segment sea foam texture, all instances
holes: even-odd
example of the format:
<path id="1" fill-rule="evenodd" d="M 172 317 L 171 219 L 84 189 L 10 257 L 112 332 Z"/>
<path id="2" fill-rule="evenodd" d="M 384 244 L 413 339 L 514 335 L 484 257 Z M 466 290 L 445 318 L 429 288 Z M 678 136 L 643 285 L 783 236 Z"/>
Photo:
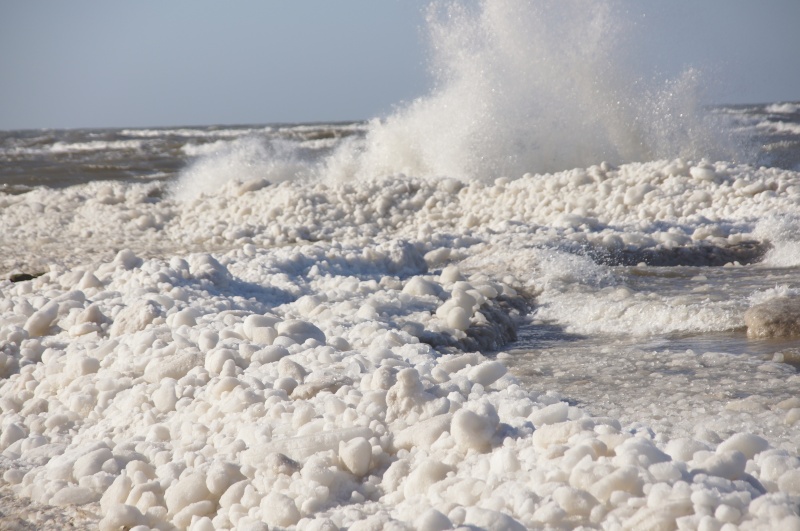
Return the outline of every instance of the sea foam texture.
<path id="1" fill-rule="evenodd" d="M 797 208 L 798 173 L 673 160 L 615 168 L 595 167 L 490 184 L 396 178 L 349 184 L 230 182 L 216 194 L 188 202 L 152 198 L 151 186 L 97 183 L 58 191 L 42 190 L 6 198 L 3 219 L 50 235 L 62 223 L 59 212 L 87 219 L 82 229 L 110 238 L 124 236 L 108 220 L 118 216 L 132 245 L 196 249 L 167 258 L 149 258 L 131 250 L 71 268 L 55 265 L 40 278 L 15 284 L 4 282 L 0 301 L 3 381 L 0 394 L 4 479 L 20 496 L 55 505 L 83 504 L 100 508 L 102 530 L 144 525 L 156 529 L 249 529 L 257 526 L 310 528 L 403 525 L 432 530 L 467 524 L 489 529 L 592 526 L 720 526 L 727 522 L 754 529 L 797 526 L 798 458 L 791 441 L 800 435 L 800 401 L 739 403 L 766 426 L 786 425 L 786 438 L 771 439 L 732 421 L 722 436 L 698 423 L 695 435 L 671 439 L 572 407 L 556 393 L 525 391 L 498 360 L 462 348 L 470 338 L 501 338 L 486 317 L 526 294 L 539 292 L 545 311 L 571 313 L 573 326 L 591 326 L 569 308 L 568 278 L 599 287 L 597 305 L 648 303 L 602 290 L 613 280 L 600 268 L 551 247 L 557 241 L 646 247 L 725 245 L 749 238 L 759 218 Z M 739 326 L 727 307 L 710 306 L 707 317 L 667 321 L 698 329 Z M 786 366 L 764 362 L 758 372 L 790 383 L 798 378 Z M 553 203 L 553 186 L 565 191 L 576 204 Z M 608 202 L 589 203 L 610 182 Z M 209 246 L 230 249 L 210 254 L 199 249 Z M 644 211 L 652 218 L 652 227 L 640 224 Z M 35 204 L 54 215 L 37 217 Z"/>
<path id="2" fill-rule="evenodd" d="M 435 91 L 368 130 L 363 142 L 310 167 L 319 176 L 304 183 L 267 170 L 244 174 L 234 157 L 207 168 L 212 193 L 163 198 L 156 184 L 100 183 L 0 197 L 1 237 L 9 239 L 8 270 L 46 256 L 43 276 L 27 282 L 0 282 L 0 447 L 4 481 L 17 496 L 52 505 L 93 507 L 99 514 L 99 529 L 445 529 L 466 525 L 486 529 L 562 528 L 699 529 L 798 529 L 800 400 L 739 400 L 724 406 L 759 423 L 732 423 L 718 433 L 699 423 L 684 437 L 660 437 L 642 422 L 629 424 L 577 408 L 554 390 L 525 390 L 500 361 L 485 355 L 505 339 L 489 317 L 517 318 L 535 294 L 541 313 L 578 332 L 645 324 L 601 318 L 609 307 L 621 315 L 648 310 L 664 318 L 644 323 L 661 331 L 724 330 L 741 326 L 747 303 L 665 311 L 665 304 L 616 289 L 613 277 L 586 254 L 687 249 L 702 258 L 707 251 L 770 237 L 759 232 L 767 215 L 789 215 L 800 204 L 800 173 L 684 157 L 617 165 L 599 163 L 657 156 L 674 148 L 656 116 L 638 112 L 647 90 L 618 107 L 608 96 L 621 96 L 609 32 L 617 22 L 611 9 L 586 3 L 564 3 L 564 12 L 538 6 L 519 12 L 504 2 L 488 2 L 473 10 L 452 6 L 431 15 L 437 67 L 442 70 Z M 767 381 L 798 382 L 786 365 L 763 361 L 754 371 Z M 558 76 L 560 63 L 580 73 L 575 84 Z M 245 160 L 264 162 L 260 148 L 244 146 Z M 628 122 L 644 128 L 631 139 L 621 125 Z M 782 425 L 786 437 L 752 430 Z M 693 137 L 680 136 L 676 145 L 696 149 Z M 704 356 L 702 363 L 722 363 L 726 356 Z M 519 74 L 523 84 L 499 82 Z M 337 177 L 335 165 L 351 169 Z M 690 133 L 683 125 L 666 131 Z"/>

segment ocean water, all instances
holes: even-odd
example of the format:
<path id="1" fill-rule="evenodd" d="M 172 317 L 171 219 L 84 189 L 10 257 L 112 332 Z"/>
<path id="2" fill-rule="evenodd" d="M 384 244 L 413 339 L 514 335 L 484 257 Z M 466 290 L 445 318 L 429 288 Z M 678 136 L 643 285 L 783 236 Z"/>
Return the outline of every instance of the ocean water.
<path id="1" fill-rule="evenodd" d="M 611 529 L 794 529 L 800 527 L 800 302 L 800 102 L 701 106 L 704 74 L 691 68 L 673 80 L 631 70 L 629 22 L 613 3 L 553 5 L 488 2 L 469 7 L 435 4 L 427 17 L 434 89 L 388 116 L 366 122 L 52 131 L 0 132 L 0 466 L 3 485 L 16 497 L 58 507 L 81 506 L 87 526 L 171 529 L 350 528 Z"/>
<path id="2" fill-rule="evenodd" d="M 247 140 L 260 144 L 262 149 L 278 149 L 284 144 L 299 157 L 309 158 L 322 157 L 339 139 L 364 131 L 364 124 L 280 124 L 259 126 L 217 126 L 140 129 L 121 128 L 115 129 L 32 130 L 0 132 L 0 185 L 5 193 L 22 193 L 38 186 L 58 188 L 95 181 L 111 181 L 134 182 L 141 181 L 164 182 L 172 180 L 190 163 L 205 154 L 218 152 Z"/>

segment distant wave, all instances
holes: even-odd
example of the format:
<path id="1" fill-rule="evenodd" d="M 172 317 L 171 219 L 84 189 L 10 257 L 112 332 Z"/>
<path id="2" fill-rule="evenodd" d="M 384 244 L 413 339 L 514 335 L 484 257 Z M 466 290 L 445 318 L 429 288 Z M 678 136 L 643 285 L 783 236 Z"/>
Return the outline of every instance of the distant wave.
<path id="1" fill-rule="evenodd" d="M 84 152 L 97 151 L 120 150 L 138 150 L 142 148 L 142 141 L 136 140 L 99 141 L 77 142 L 66 142 L 60 141 L 49 145 L 38 147 L 14 147 L 4 150 L 4 154 L 15 155 L 40 155 Z"/>
<path id="2" fill-rule="evenodd" d="M 788 102 L 786 103 L 776 103 L 768 105 L 765 110 L 770 113 L 781 114 L 796 114 L 800 113 L 800 103 Z"/>

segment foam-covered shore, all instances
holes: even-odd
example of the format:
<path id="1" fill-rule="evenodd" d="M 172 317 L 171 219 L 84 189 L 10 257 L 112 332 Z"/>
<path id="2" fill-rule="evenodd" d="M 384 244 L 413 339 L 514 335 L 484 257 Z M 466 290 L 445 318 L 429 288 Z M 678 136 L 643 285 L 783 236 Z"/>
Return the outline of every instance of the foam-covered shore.
<path id="1" fill-rule="evenodd" d="M 720 265 L 714 250 L 733 249 L 744 242 L 782 238 L 781 218 L 757 235 L 758 222 L 791 214 L 800 193 L 795 172 L 773 168 L 754 168 L 723 163 L 691 162 L 676 160 L 612 167 L 606 164 L 551 174 L 527 175 L 513 181 L 502 177 L 493 183 L 447 179 L 418 179 L 399 176 L 345 183 L 288 181 L 269 186 L 266 180 L 220 183 L 213 197 L 175 202 L 164 198 L 163 184 L 133 184 L 98 182 L 57 190 L 41 188 L 20 196 L 0 195 L 2 242 L 8 250 L 0 260 L 3 277 L 14 270 L 45 271 L 52 262 L 67 265 L 114 258 L 115 250 L 130 249 L 141 255 L 163 255 L 176 252 L 224 250 L 250 243 L 263 248 L 309 242 L 345 241 L 362 245 L 376 240 L 401 239 L 418 242 L 427 248 L 472 246 L 471 234 L 522 234 L 528 247 L 561 239 L 563 245 L 601 254 L 608 261 L 628 262 L 654 254 L 653 264 L 670 263 L 669 250 L 687 254 L 687 262 L 696 265 Z M 759 254 L 745 250 L 742 261 L 753 261 Z M 60 251 L 67 241 L 72 252 Z"/>
<path id="2" fill-rule="evenodd" d="M 720 440 L 654 437 L 644 417 L 634 426 L 569 405 L 559 393 L 527 391 L 490 352 L 513 337 L 513 323 L 531 302 L 547 304 L 565 326 L 601 326 L 554 309 L 568 281 L 605 273 L 584 267 L 585 256 L 620 257 L 684 251 L 693 259 L 769 243 L 785 250 L 800 197 L 800 174 L 784 170 L 677 160 L 590 168 L 485 183 L 397 176 L 359 182 L 228 182 L 217 194 L 178 202 L 154 184 L 93 183 L 59 190 L 37 189 L 19 196 L 0 196 L 4 271 L 44 272 L 32 281 L 0 283 L 0 416 L 3 480 L 18 496 L 51 505 L 85 505 L 101 512 L 100 529 L 136 529 L 391 528 L 443 529 L 465 525 L 489 529 L 542 528 L 692 528 L 799 529 L 800 463 L 797 451 L 761 435 L 739 432 Z M 744 311 L 712 306 L 697 331 L 741 327 Z M 782 404 L 788 429 L 800 430 L 800 401 Z"/>

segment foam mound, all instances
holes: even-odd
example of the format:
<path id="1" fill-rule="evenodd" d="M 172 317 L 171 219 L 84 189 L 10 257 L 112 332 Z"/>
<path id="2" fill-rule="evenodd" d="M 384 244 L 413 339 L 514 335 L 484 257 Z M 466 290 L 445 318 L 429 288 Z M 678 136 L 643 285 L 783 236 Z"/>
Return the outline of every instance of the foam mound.
<path id="1" fill-rule="evenodd" d="M 749 337 L 758 338 L 783 337 L 795 337 L 800 335 L 800 301 L 795 298 L 780 297 L 752 306 L 745 314 L 745 323 L 747 327 L 747 333 Z"/>

